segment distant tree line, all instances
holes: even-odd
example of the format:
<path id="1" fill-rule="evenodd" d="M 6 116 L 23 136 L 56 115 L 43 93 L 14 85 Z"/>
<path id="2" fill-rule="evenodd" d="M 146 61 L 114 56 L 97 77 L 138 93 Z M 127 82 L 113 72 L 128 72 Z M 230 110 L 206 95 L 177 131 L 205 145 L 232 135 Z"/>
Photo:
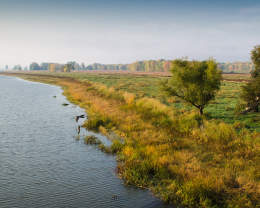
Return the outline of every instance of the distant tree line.
<path id="1" fill-rule="evenodd" d="M 76 62 L 72 61 L 73 62 L 68 62 L 67 64 L 71 65 L 71 69 L 74 70 L 116 70 L 131 71 L 156 72 L 163 72 L 170 71 L 171 63 L 173 61 L 166 60 L 160 59 L 162 60 L 156 60 L 140 61 L 129 64 L 103 64 L 97 63 L 91 64 L 86 66 L 84 63 L 80 64 Z M 51 69 L 49 68 L 53 66 L 53 64 L 60 65 L 62 64 L 54 63 L 43 63 L 39 64 L 35 62 L 34 62 L 30 64 L 29 69 L 33 71 L 36 70 L 49 70 Z"/>
<path id="2" fill-rule="evenodd" d="M 88 70 L 127 70 L 128 68 L 127 69 L 127 64 L 103 64 L 95 63 L 90 65 L 89 65 L 85 68 Z"/>
<path id="3" fill-rule="evenodd" d="M 218 63 L 218 68 L 222 70 L 225 73 L 250 73 L 254 68 L 254 64 L 251 62 L 234 62 L 232 63 Z"/>
<path id="4" fill-rule="evenodd" d="M 82 70 L 118 70 L 137 72 L 169 72 L 172 66 L 172 60 L 167 60 L 161 59 L 159 60 L 153 60 L 139 61 L 129 64 L 104 64 L 96 63 L 88 65 L 86 65 L 83 63 L 80 64 L 74 61 L 68 62 L 67 64 L 49 63 L 46 62 L 39 64 L 35 62 L 31 63 L 29 67 L 29 70 L 50 70 L 50 66 L 56 65 L 55 66 L 55 71 L 59 71 L 61 67 L 62 66 L 69 65 L 70 71 L 77 70 L 75 71 Z M 217 64 L 218 68 L 222 70 L 225 73 L 249 73 L 254 70 L 254 66 L 253 63 L 249 62 L 234 62 L 232 63 L 219 63 Z"/>
<path id="5" fill-rule="evenodd" d="M 169 72 L 172 66 L 172 60 L 167 60 L 162 59 L 158 60 L 152 60 L 140 61 L 129 64 L 100 64 L 96 63 L 91 65 L 89 65 L 84 69 L 91 70 L 125 70 L 135 72 Z M 254 67 L 253 63 L 249 62 L 235 62 L 231 63 L 218 63 L 217 66 L 220 69 L 225 73 L 250 73 L 254 68 Z"/>

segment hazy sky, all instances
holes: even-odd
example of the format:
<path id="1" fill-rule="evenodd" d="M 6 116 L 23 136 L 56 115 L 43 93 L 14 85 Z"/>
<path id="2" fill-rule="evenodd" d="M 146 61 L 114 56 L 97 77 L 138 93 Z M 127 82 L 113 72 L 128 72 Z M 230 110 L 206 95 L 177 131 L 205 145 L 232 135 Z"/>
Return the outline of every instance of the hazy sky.
<path id="1" fill-rule="evenodd" d="M 90 64 L 95 62 L 104 63 L 129 63 L 137 60 L 154 59 L 172 59 L 187 56 L 192 59 L 205 59 L 212 57 L 219 61 L 247 61 L 251 58 L 249 54 L 254 45 L 260 44 L 260 0 L 128 0 L 6 0 L 0 0 L 0 66 L 18 64 L 26 65 L 33 61 L 40 62 L 65 62 L 73 60 Z"/>

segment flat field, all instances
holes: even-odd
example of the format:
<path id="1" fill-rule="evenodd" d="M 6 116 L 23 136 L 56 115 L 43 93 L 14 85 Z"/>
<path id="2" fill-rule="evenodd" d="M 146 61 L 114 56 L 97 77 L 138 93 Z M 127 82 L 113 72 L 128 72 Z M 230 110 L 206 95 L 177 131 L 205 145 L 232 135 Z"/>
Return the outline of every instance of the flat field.
<path id="1" fill-rule="evenodd" d="M 116 90 L 126 91 L 135 94 L 137 98 L 141 98 L 145 97 L 154 98 L 167 105 L 175 107 L 187 111 L 195 108 L 188 105 L 176 98 L 167 98 L 160 89 L 160 85 L 161 81 L 168 78 L 170 74 L 168 73 L 132 73 L 126 72 L 118 73 L 94 71 L 96 72 L 85 72 L 63 73 L 55 73 L 56 76 L 76 78 L 78 80 L 95 82 L 103 84 L 108 87 L 112 87 Z M 241 90 L 241 86 L 245 84 L 250 78 L 250 74 L 224 74 L 221 88 L 217 95 L 215 100 L 214 100 L 206 107 L 205 112 L 209 119 L 220 119 L 227 123 L 241 125 L 253 131 L 255 130 L 260 132 L 260 113 L 251 113 L 244 115 L 240 115 L 236 113 L 236 106 L 239 101 L 239 95 Z"/>

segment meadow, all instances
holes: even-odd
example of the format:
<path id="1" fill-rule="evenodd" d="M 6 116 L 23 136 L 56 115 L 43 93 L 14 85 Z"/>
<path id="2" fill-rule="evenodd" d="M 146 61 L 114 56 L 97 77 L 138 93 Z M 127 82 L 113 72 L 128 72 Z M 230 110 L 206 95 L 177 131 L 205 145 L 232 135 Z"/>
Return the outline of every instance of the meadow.
<path id="1" fill-rule="evenodd" d="M 118 90 L 125 91 L 133 94 L 138 98 L 147 97 L 157 99 L 162 103 L 174 107 L 183 111 L 192 111 L 194 108 L 186 104 L 177 98 L 167 98 L 161 90 L 160 85 L 161 81 L 168 78 L 169 74 L 167 73 L 159 73 L 155 74 L 151 73 L 146 74 L 144 73 L 107 73 L 103 72 L 91 73 L 56 73 L 55 76 L 70 77 L 82 81 L 89 81 L 102 84 L 109 88 L 112 87 L 117 91 Z M 210 119 L 218 119 L 231 124 L 241 125 L 253 131 L 255 130 L 260 132 L 260 113 L 253 113 L 242 115 L 236 112 L 236 107 L 239 102 L 240 87 L 250 78 L 250 74 L 224 74 L 221 88 L 217 95 L 215 100 L 214 100 L 206 107 L 205 112 L 209 120 Z"/>
<path id="2" fill-rule="evenodd" d="M 187 207 L 228 208 L 235 207 L 252 208 L 259 206 L 260 190 L 259 158 L 260 146 L 260 119 L 259 114 L 238 115 L 235 111 L 241 86 L 249 78 L 237 74 L 235 78 L 229 75 L 223 80 L 221 89 L 216 98 L 205 110 L 206 116 L 200 116 L 197 111 L 179 100 L 165 97 L 160 88 L 160 81 L 167 78 L 167 76 L 160 76 L 129 74 L 61 73 L 19 73 L 10 75 L 18 76 L 25 79 L 59 85 L 63 87 L 64 93 L 70 101 L 86 109 L 89 118 L 84 125 L 87 129 L 101 132 L 106 135 L 116 134 L 120 139 L 114 140 L 111 152 L 117 155 L 118 163 L 117 174 L 124 179 L 125 183 L 152 190 L 157 196 L 167 202 Z"/>

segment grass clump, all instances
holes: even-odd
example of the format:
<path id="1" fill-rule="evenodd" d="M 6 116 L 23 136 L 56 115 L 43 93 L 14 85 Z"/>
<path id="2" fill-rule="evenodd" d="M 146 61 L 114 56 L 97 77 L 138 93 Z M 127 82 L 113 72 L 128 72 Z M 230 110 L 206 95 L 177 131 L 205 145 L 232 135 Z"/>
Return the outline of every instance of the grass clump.
<path id="1" fill-rule="evenodd" d="M 124 141 L 116 140 L 117 139 L 113 140 L 111 145 L 110 148 L 112 154 L 115 154 L 122 151 L 124 146 L 126 145 L 122 142 Z"/>
<path id="2" fill-rule="evenodd" d="M 99 149 L 103 152 L 107 153 L 108 154 L 116 154 L 122 151 L 123 147 L 124 147 L 124 143 L 121 141 L 117 140 L 113 140 L 111 145 L 110 146 L 106 146 L 103 144 L 99 144 Z"/>
<path id="3" fill-rule="evenodd" d="M 103 144 L 99 144 L 98 148 L 103 152 L 109 154 L 111 154 L 111 150 L 110 147 L 106 146 Z"/>
<path id="4" fill-rule="evenodd" d="M 95 145 L 100 145 L 102 143 L 96 136 L 92 135 L 88 136 L 87 135 L 84 139 L 84 143 L 86 144 Z"/>
<path id="5" fill-rule="evenodd" d="M 88 130 L 92 130 L 96 132 L 98 132 L 99 128 L 102 126 L 109 126 L 111 122 L 112 121 L 108 118 L 101 115 L 96 115 L 94 116 L 89 116 L 87 121 L 84 123 L 84 127 L 88 129 Z"/>

